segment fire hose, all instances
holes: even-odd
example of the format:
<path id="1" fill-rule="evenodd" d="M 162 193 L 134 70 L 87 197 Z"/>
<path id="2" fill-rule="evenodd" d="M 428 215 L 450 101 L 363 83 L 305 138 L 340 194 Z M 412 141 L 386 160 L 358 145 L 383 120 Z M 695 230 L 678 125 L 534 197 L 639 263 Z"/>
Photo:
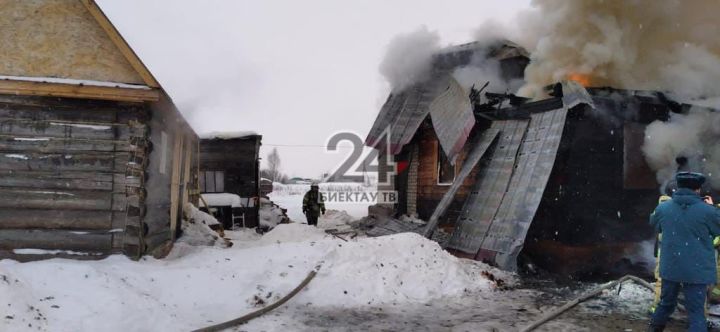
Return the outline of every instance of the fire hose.
<path id="1" fill-rule="evenodd" d="M 312 281 L 322 265 L 317 265 L 306 277 L 300 284 L 284 297 L 272 304 L 268 306 L 235 319 L 225 322 L 207 327 L 194 330 L 191 332 L 215 332 L 230 328 L 239 325 L 244 324 L 253 319 L 261 316 L 273 310 L 282 305 L 296 295 Z"/>
<path id="2" fill-rule="evenodd" d="M 532 331 L 544 324 L 554 319 L 563 313 L 569 310 L 580 303 L 588 300 L 602 293 L 604 290 L 609 289 L 621 284 L 626 281 L 632 281 L 654 292 L 654 289 L 652 285 L 643 279 L 630 275 L 625 276 L 600 287 L 583 295 L 542 317 L 519 331 L 526 332 Z"/>

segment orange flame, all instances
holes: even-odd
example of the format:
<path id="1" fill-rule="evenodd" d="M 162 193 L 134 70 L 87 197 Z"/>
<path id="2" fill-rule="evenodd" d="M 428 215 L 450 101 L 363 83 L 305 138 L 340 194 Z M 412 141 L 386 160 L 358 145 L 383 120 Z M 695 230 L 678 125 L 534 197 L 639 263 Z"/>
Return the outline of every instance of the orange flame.
<path id="1" fill-rule="evenodd" d="M 583 86 L 584 87 L 589 87 L 591 83 L 591 79 L 590 75 L 577 73 L 573 73 L 569 75 L 568 76 L 568 80 L 574 81 L 575 82 Z"/>

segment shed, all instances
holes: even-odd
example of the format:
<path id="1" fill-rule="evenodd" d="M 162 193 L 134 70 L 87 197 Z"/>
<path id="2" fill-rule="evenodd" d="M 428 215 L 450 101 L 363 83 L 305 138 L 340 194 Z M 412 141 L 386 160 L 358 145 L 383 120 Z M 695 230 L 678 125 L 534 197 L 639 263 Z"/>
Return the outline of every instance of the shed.
<path id="1" fill-rule="evenodd" d="M 228 132 L 226 133 L 212 133 L 202 136 L 200 144 L 200 187 L 203 197 L 208 197 L 207 202 L 211 207 L 215 200 L 211 197 L 223 197 L 216 194 L 227 193 L 239 196 L 239 203 L 231 206 L 232 212 L 224 212 L 225 227 L 232 227 L 234 223 L 240 224 L 250 228 L 258 225 L 259 204 L 257 204 L 260 196 L 260 163 L 259 152 L 261 144 L 262 136 L 252 132 Z"/>
<path id="2" fill-rule="evenodd" d="M 31 1 L 3 1 L 3 15 L 0 19 L 0 40 L 3 46 L 0 64 L 0 257 L 10 257 L 22 260 L 61 256 L 81 258 L 100 257 L 113 253 L 123 253 L 134 258 L 147 254 L 165 256 L 179 232 L 183 202 L 197 203 L 197 193 L 190 190 L 197 187 L 198 137 L 179 112 L 168 95 L 93 0 L 35 0 Z"/>

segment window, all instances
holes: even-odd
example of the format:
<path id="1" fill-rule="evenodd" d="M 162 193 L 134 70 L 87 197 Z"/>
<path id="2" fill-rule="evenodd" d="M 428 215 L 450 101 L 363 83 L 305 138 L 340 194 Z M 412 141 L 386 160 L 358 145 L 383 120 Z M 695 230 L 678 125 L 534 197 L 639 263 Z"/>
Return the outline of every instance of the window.
<path id="1" fill-rule="evenodd" d="M 442 150 L 439 143 L 438 146 L 437 152 L 438 176 L 438 184 L 443 185 L 448 185 L 452 184 L 455 178 L 455 167 L 450 163 L 445 154 Z"/>
<path id="2" fill-rule="evenodd" d="M 200 180 L 200 185 L 201 191 L 205 193 L 209 193 L 224 192 L 224 171 L 205 171 L 201 173 Z"/>

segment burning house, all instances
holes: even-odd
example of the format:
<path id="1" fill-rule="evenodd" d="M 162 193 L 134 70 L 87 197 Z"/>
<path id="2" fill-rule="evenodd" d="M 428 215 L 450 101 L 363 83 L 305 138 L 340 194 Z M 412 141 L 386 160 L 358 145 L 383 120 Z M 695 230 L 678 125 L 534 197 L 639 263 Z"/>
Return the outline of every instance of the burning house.
<path id="1" fill-rule="evenodd" d="M 61 256 L 89 258 L 120 252 L 135 258 L 145 254 L 166 255 L 179 233 L 184 202 L 197 202 L 197 194 L 190 191 L 197 187 L 198 138 L 161 86 L 95 3 L 91 0 L 4 1 L 0 33 L 3 49 L 0 64 L 0 202 L 0 257 L 10 257 L 21 260 Z"/>
<path id="2" fill-rule="evenodd" d="M 545 98 L 532 100 L 505 93 L 484 93 L 482 84 L 463 88 L 458 70 L 478 63 L 477 56 L 500 62 L 500 79 L 521 78 L 528 61 L 527 52 L 510 43 L 500 42 L 490 45 L 471 44 L 447 49 L 433 56 L 432 76 L 411 86 L 391 92 L 365 142 L 379 151 L 381 164 L 396 165 L 397 175 L 381 167 L 379 177 L 389 176 L 389 187 L 398 191 L 400 200 L 393 208 L 395 214 L 414 214 L 428 222 L 424 235 L 431 236 L 437 226 L 451 235 L 442 245 L 458 256 L 490 262 L 510 271 L 518 268 L 518 260 L 528 258 L 542 267 L 558 272 L 573 274 L 609 273 L 620 266 L 632 267 L 631 257 L 640 244 L 654 237 L 646 219 L 657 203 L 659 188 L 679 166 L 707 171 L 701 164 L 682 161 L 702 159 L 702 153 L 689 151 L 672 154 L 672 171 L 658 173 L 650 152 L 653 142 L 664 139 L 650 135 L 654 126 L 662 126 L 675 117 L 683 117 L 690 113 L 711 116 L 714 110 L 684 104 L 661 92 L 582 87 L 583 77 L 548 86 Z M 666 155 L 655 162 L 667 166 Z"/>

